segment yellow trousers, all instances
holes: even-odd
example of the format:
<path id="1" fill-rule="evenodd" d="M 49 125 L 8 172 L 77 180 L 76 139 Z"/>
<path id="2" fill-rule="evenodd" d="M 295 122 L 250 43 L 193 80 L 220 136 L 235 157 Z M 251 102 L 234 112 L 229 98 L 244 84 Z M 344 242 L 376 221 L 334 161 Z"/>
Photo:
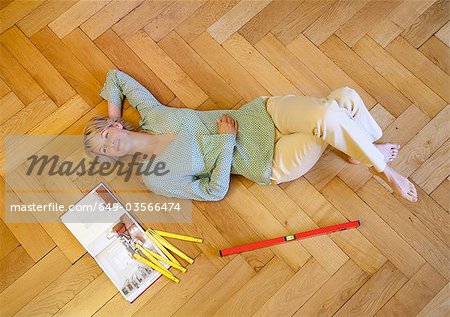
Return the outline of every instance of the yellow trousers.
<path id="1" fill-rule="evenodd" d="M 319 98 L 291 95 L 269 97 L 266 102 L 267 110 L 271 116 L 276 129 L 272 174 L 271 179 L 274 184 L 291 181 L 305 174 L 318 160 L 328 145 L 332 146 L 364 164 L 374 167 L 379 172 L 383 171 L 386 166 L 384 157 L 372 143 L 382 137 L 382 131 L 367 109 L 358 93 L 355 90 L 345 87 L 334 90 L 327 98 Z"/>

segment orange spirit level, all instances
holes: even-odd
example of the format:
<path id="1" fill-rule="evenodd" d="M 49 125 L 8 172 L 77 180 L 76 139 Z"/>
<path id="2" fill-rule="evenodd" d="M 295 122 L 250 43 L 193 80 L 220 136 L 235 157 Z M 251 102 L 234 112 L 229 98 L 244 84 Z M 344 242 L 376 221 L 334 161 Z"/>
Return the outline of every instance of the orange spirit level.
<path id="1" fill-rule="evenodd" d="M 220 256 L 225 256 L 250 251 L 256 249 L 267 247 L 275 245 L 286 242 L 303 239 L 314 236 L 358 227 L 360 225 L 360 221 L 359 220 L 335 225 L 316 229 L 292 235 L 284 236 L 272 239 L 256 242 L 239 246 L 229 248 L 225 249 L 219 251 Z"/>

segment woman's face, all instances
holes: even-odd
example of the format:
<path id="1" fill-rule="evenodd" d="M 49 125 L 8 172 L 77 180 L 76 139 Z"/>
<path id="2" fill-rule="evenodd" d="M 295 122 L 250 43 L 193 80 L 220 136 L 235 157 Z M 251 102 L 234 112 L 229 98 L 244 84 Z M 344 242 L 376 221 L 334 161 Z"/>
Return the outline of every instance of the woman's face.
<path id="1" fill-rule="evenodd" d="M 105 128 L 101 133 L 99 137 L 98 144 L 97 153 L 103 155 L 116 157 L 120 157 L 128 154 L 129 150 L 128 134 L 120 123 L 115 123 L 110 126 Z"/>

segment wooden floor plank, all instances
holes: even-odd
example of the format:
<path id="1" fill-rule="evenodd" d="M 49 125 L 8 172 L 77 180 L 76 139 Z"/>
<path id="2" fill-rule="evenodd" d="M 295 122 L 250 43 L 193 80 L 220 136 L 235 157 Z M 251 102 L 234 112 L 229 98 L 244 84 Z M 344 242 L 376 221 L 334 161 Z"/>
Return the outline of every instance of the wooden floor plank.
<path id="1" fill-rule="evenodd" d="M 20 245 L 19 243 L 7 226 L 6 226 L 2 220 L 0 220 L 0 260 L 4 259 L 10 253 Z"/>
<path id="2" fill-rule="evenodd" d="M 320 190 L 325 186 L 342 170 L 349 165 L 345 154 L 329 146 L 320 159 L 304 176 L 314 187 Z"/>
<path id="3" fill-rule="evenodd" d="M 149 288 L 130 305 L 130 303 L 124 299 L 122 294 L 117 291 L 116 295 L 113 298 L 109 300 L 98 310 L 92 315 L 97 317 L 102 316 L 106 317 L 115 315 L 118 312 L 120 312 L 121 316 L 127 317 L 132 316 L 136 312 L 142 307 L 165 287 L 169 283 L 171 283 L 171 281 L 167 279 L 162 279 L 160 278 Z"/>
<path id="4" fill-rule="evenodd" d="M 77 294 L 68 302 L 58 310 L 55 316 L 91 316 L 115 295 L 118 293 L 116 286 L 112 282 L 104 273 L 101 273 L 90 283 Z"/>
<path id="5" fill-rule="evenodd" d="M 259 41 L 273 29 L 276 26 L 280 23 L 282 23 L 285 18 L 301 4 L 301 1 L 294 1 L 274 0 L 267 6 L 257 14 L 249 21 L 239 30 L 239 34 L 245 38 L 250 44 L 255 45 Z"/>
<path id="6" fill-rule="evenodd" d="M 383 135 L 379 142 L 394 142 L 402 146 L 408 143 L 412 138 L 416 136 L 419 131 L 426 126 L 426 124 L 430 121 L 430 117 L 417 107 L 415 105 L 411 105 L 390 125 L 383 131 Z"/>
<path id="7" fill-rule="evenodd" d="M 400 159 L 393 162 L 393 167 L 405 176 L 409 176 L 439 148 L 447 140 L 450 135 L 450 132 L 447 128 L 448 119 L 450 108 L 450 106 L 447 106 L 436 116 L 411 140 L 402 148 Z"/>
<path id="8" fill-rule="evenodd" d="M 437 32 L 436 33 L 436 37 L 446 44 L 448 46 L 450 46 L 450 21 L 449 21 Z"/>
<path id="9" fill-rule="evenodd" d="M 398 291 L 407 280 L 407 278 L 393 265 L 388 261 L 367 283 L 362 286 L 354 296 L 340 309 L 338 311 L 335 316 L 348 316 L 349 314 L 362 315 L 372 315 Z"/>
<path id="10" fill-rule="evenodd" d="M 65 271 L 70 268 L 70 263 L 68 260 L 58 248 L 55 248 L 40 261 L 18 279 L 0 294 L 0 302 L 2 306 L 2 314 L 9 316 L 16 313 L 55 280 Z"/>
<path id="11" fill-rule="evenodd" d="M 0 76 L 17 96 L 21 100 L 24 105 L 27 105 L 43 93 L 43 90 L 7 49 L 0 43 L 0 54 L 2 57 L 0 60 Z"/>
<path id="12" fill-rule="evenodd" d="M 332 316 L 370 277 L 363 271 L 354 262 L 350 260 L 324 284 L 319 289 L 293 316 Z"/>
<path id="13" fill-rule="evenodd" d="M 235 211 L 246 222 L 251 226 L 254 231 L 264 239 L 268 239 L 279 236 L 288 235 L 289 233 L 276 219 L 245 187 L 235 177 L 231 182 L 234 186 L 230 190 L 225 200 Z M 304 247 L 297 243 L 288 244 L 277 246 L 271 249 L 276 255 L 282 259 L 295 271 L 305 264 L 309 260 L 310 255 Z M 260 220 L 257 222 L 252 221 L 256 217 Z M 248 240 L 248 243 L 253 241 Z"/>
<path id="14" fill-rule="evenodd" d="M 48 28 L 52 30 L 60 39 L 64 37 L 78 27 L 92 16 L 98 11 L 108 4 L 112 0 L 102 0 L 93 2 L 87 1 L 80 1 L 71 7 L 57 18 L 48 24 Z"/>
<path id="15" fill-rule="evenodd" d="M 357 192 L 359 196 L 387 223 L 411 246 L 431 265 L 442 275 L 448 279 L 450 275 L 450 257 L 447 245 L 434 234 L 433 230 L 429 229 L 411 213 L 397 200 L 378 183 L 374 180 L 371 180 Z M 379 198 L 383 198 L 383 204 L 379 204 Z"/>
<path id="16" fill-rule="evenodd" d="M 300 5 L 271 31 L 279 41 L 286 45 L 287 45 L 303 32 L 310 25 L 324 13 L 328 7 L 336 5 L 337 1 L 333 0 L 321 1 L 323 0 L 313 0 L 309 1 L 302 1 Z"/>
<path id="17" fill-rule="evenodd" d="M 19 189 L 16 192 L 23 204 L 30 205 L 34 203 L 37 204 L 54 203 L 57 201 L 45 190 L 53 190 L 55 187 L 47 188 L 36 176 L 30 175 L 26 175 L 28 169 L 23 165 L 9 174 L 6 180 L 12 189 Z M 58 215 L 53 215 L 49 213 L 37 212 L 31 212 L 35 218 L 39 221 L 48 234 L 67 258 L 73 263 L 77 261 L 86 251 L 81 245 L 79 241 L 73 236 L 65 225 L 59 221 Z M 37 189 L 33 192 L 29 192 L 19 191 L 24 188 Z M 58 203 L 68 206 L 70 202 L 62 202 L 58 201 Z M 56 188 L 66 189 L 68 187 L 58 187 L 57 181 L 55 184 Z M 79 199 L 81 196 L 81 192 L 80 195 L 73 195 Z"/>
<path id="18" fill-rule="evenodd" d="M 401 63 L 419 79 L 423 82 L 448 103 L 450 100 L 450 93 L 448 89 L 448 85 L 450 78 L 446 73 L 437 67 L 428 59 L 411 45 L 403 38 L 399 36 L 386 47 L 386 50 Z"/>
<path id="19" fill-rule="evenodd" d="M 435 64 L 442 69 L 448 74 L 450 73 L 450 61 L 448 57 L 450 53 L 450 48 L 433 35 L 432 37 L 421 46 L 419 50 L 421 52 Z"/>
<path id="20" fill-rule="evenodd" d="M 431 36 L 443 26 L 447 23 L 450 17 L 449 12 L 450 7 L 448 1 L 442 0 L 437 1 L 420 16 L 417 19 L 411 26 L 407 28 L 402 32 L 402 36 L 415 47 L 418 48 Z"/>
<path id="21" fill-rule="evenodd" d="M 80 29 L 92 40 L 94 40 L 106 31 L 124 17 L 126 17 L 130 12 L 141 4 L 145 0 L 135 0 L 131 1 L 112 1 L 96 13 L 85 22 L 80 25 Z"/>
<path id="22" fill-rule="evenodd" d="M 390 300 L 377 312 L 376 316 L 390 316 L 395 315 L 410 316 L 417 315 L 424 307 L 446 284 L 446 279 L 444 278 L 428 264 L 425 264 Z"/>
<path id="23" fill-rule="evenodd" d="M 77 28 L 61 40 L 65 45 L 80 61 L 99 83 L 103 83 L 104 80 L 109 69 L 116 68 L 112 61 L 110 61 L 106 55 L 88 38 L 84 32 Z"/>
<path id="24" fill-rule="evenodd" d="M 193 219 L 196 219 L 195 223 L 182 225 L 183 231 L 190 236 L 200 237 L 205 241 L 201 244 L 196 245 L 208 259 L 220 270 L 232 260 L 232 257 L 218 257 L 218 250 L 231 246 L 230 242 L 217 229 L 208 219 L 197 206 L 193 204 L 192 209 L 192 215 Z"/>
<path id="25" fill-rule="evenodd" d="M 328 86 L 331 89 L 336 89 L 341 87 L 348 86 L 356 90 L 360 94 L 366 105 L 369 109 L 376 104 L 376 100 L 359 85 L 329 58 L 320 50 L 301 34 L 297 39 L 290 43 L 287 48 Z"/>
<path id="26" fill-rule="evenodd" d="M 395 0 L 390 1 L 373 1 L 368 3 L 341 26 L 335 33 L 338 37 L 350 47 L 351 47 L 368 32 L 391 12 L 395 8 L 402 2 Z"/>
<path id="27" fill-rule="evenodd" d="M 72 124 L 77 121 L 78 117 L 89 111 L 89 106 L 78 94 L 45 118 L 29 131 L 30 134 L 44 134 L 57 135 L 65 130 Z M 10 146 L 12 151 L 15 151 L 16 158 L 14 162 L 10 162 L 10 168 L 13 170 L 25 162 L 28 157 L 26 152 L 20 153 L 16 150 L 22 146 L 27 146 L 30 150 L 34 148 L 36 152 L 47 144 L 48 144 L 47 139 L 36 140 L 36 142 L 30 142 L 25 138 L 18 138 L 11 142 Z M 4 162 L 5 158 L 0 157 L 0 167 Z"/>
<path id="28" fill-rule="evenodd" d="M 260 271 L 225 302 L 216 312 L 213 316 L 235 315 L 246 316 L 252 315 L 293 276 L 293 271 L 279 258 L 275 257 Z"/>
<path id="29" fill-rule="evenodd" d="M 449 169 L 448 160 L 450 148 L 450 140 L 445 143 L 423 164 L 411 175 L 412 180 L 418 184 L 425 192 L 429 194 L 446 179 L 449 175 Z"/>
<path id="30" fill-rule="evenodd" d="M 254 185 L 250 187 L 250 191 L 273 215 L 291 234 L 311 230 L 319 228 L 300 207 L 294 203 L 279 187 L 275 186 L 271 187 Z M 328 237 L 318 237 L 317 239 L 300 241 L 305 248 L 328 273 L 333 274 L 343 265 L 347 262 L 348 256 Z"/>
<path id="31" fill-rule="evenodd" d="M 332 36 L 326 41 L 320 47 L 328 57 L 329 57 L 349 75 L 355 80 L 367 91 L 372 95 L 391 113 L 396 117 L 400 115 L 412 103 L 403 95 L 390 83 L 376 71 L 365 61 L 350 49 L 341 41 L 336 36 Z M 352 55 L 352 62 L 348 64 L 348 57 Z"/>
<path id="32" fill-rule="evenodd" d="M 390 13 L 389 18 L 392 21 L 402 28 L 404 29 L 408 27 L 423 13 L 431 6 L 437 1 L 435 0 L 424 0 L 419 3 L 415 3 L 410 1 L 404 1 L 395 9 Z"/>
<path id="33" fill-rule="evenodd" d="M 417 316 L 421 317 L 430 316 L 445 316 L 447 315 L 450 308 L 449 305 L 448 298 L 448 294 L 450 286 L 450 284 L 448 284 L 431 300 Z"/>
<path id="34" fill-rule="evenodd" d="M 303 179 L 299 179 L 289 186 L 286 192 L 291 199 L 295 201 L 297 205 L 301 207 L 318 226 L 324 227 L 349 221 L 345 216 L 337 211 L 313 186 Z M 329 236 L 354 262 L 366 272 L 372 275 L 386 262 L 386 257 L 357 230 L 351 231 L 343 231 Z M 358 219 L 358 217 L 351 217 L 350 220 Z"/>
<path id="35" fill-rule="evenodd" d="M 101 97 L 98 94 L 102 86 L 84 66 L 77 58 L 49 28 L 45 28 L 40 31 L 31 37 L 33 43 L 44 55 L 71 85 L 82 97 L 88 104 L 92 107 L 101 101 Z"/>
<path id="36" fill-rule="evenodd" d="M 191 77 L 194 82 L 214 101 L 223 109 L 231 109 L 242 97 L 229 85 L 177 34 L 172 32 L 162 39 L 158 44 L 165 52 L 169 56 L 180 66 L 187 75 Z"/>
<path id="37" fill-rule="evenodd" d="M 176 97 L 173 93 L 161 80 L 122 40 L 117 34 L 110 30 L 109 30 L 96 39 L 95 43 L 112 62 L 121 70 L 134 78 L 145 87 L 163 104 L 167 104 Z"/>
<path id="38" fill-rule="evenodd" d="M 21 276 L 29 270 L 35 263 L 32 258 L 28 255 L 26 251 L 22 246 L 18 246 L 13 250 L 5 257 L 0 260 L 0 293 L 2 292 Z"/>
<path id="39" fill-rule="evenodd" d="M 449 215 L 447 210 L 441 206 L 433 199 L 429 196 L 417 185 L 418 194 L 421 198 L 416 205 L 399 197 L 396 198 L 403 204 L 426 226 L 437 236 L 448 245 L 450 240 L 450 236 Z M 448 191 L 446 195 L 448 198 Z"/>
<path id="40" fill-rule="evenodd" d="M 221 46 L 206 32 L 204 32 L 193 42 L 191 44 L 195 51 L 229 84 L 247 101 L 250 101 L 259 96 L 269 94 L 269 92 L 240 64 Z"/>
<path id="41" fill-rule="evenodd" d="M 139 309 L 133 316 L 147 316 L 149 313 L 161 316 L 166 316 L 174 314 L 177 310 L 211 279 L 217 274 L 217 270 L 204 255 L 200 255 L 195 261 L 193 265 L 189 267 L 188 271 L 182 275 L 182 282 L 185 286 L 180 288 L 178 284 L 172 283 L 168 284 L 150 300 L 147 301 L 144 306 Z"/>
<path id="42" fill-rule="evenodd" d="M 237 215 L 235 211 L 231 208 L 227 202 L 222 201 L 212 204 L 208 204 L 204 202 L 195 202 L 196 205 L 204 215 L 224 237 L 228 240 L 231 245 L 239 245 L 247 243 L 253 239 L 256 241 L 262 239 L 242 218 Z M 265 248 L 267 249 L 261 249 L 241 254 L 241 255 L 256 272 L 260 270 L 275 256 L 271 249 Z M 225 245 L 221 247 L 224 248 L 229 247 L 229 245 Z"/>
<path id="43" fill-rule="evenodd" d="M 4 97 L 4 96 L 10 92 L 11 92 L 11 90 L 1 77 L 0 78 L 0 98 Z"/>
<path id="44" fill-rule="evenodd" d="M 262 306 L 258 310 L 253 316 L 276 316 L 286 316 L 291 315 L 309 299 L 330 277 L 331 275 L 324 270 L 314 259 L 311 259 L 295 274 Z"/>
<path id="45" fill-rule="evenodd" d="M 181 24 L 176 28 L 176 32 L 187 42 L 190 43 L 203 33 L 209 27 L 239 2 L 239 0 L 224 0 L 222 1 L 208 1 Z"/>
<path id="46" fill-rule="evenodd" d="M 370 37 L 382 47 L 384 48 L 394 39 L 402 33 L 403 29 L 393 22 L 387 18 L 386 18 L 379 23 L 368 33 L 367 33 Z M 407 2 L 409 1 L 404 1 Z"/>
<path id="47" fill-rule="evenodd" d="M 169 58 L 165 52 L 144 32 L 140 31 L 131 37 L 127 42 L 127 43 L 133 50 L 162 80 L 175 94 L 184 104 L 190 108 L 195 108 L 208 99 L 208 97 L 173 60 Z"/>
<path id="48" fill-rule="evenodd" d="M 299 90 L 288 80 L 266 59 L 240 35 L 236 33 L 223 43 L 223 47 L 242 65 L 246 68 L 249 72 L 262 86 L 269 91 L 271 95 L 292 94 L 301 94 Z"/>
<path id="49" fill-rule="evenodd" d="M 2 22 L 0 28 L 0 33 L 4 32 L 4 31 L 12 26 L 24 17 L 37 8 L 45 2 L 45 0 L 39 0 L 35 1 L 15 1 L 9 4 L 5 7 L 0 10 L 0 19 Z"/>
<path id="50" fill-rule="evenodd" d="M 323 14 L 308 27 L 303 33 L 307 38 L 317 46 L 321 45 L 326 39 L 334 33 L 348 20 L 368 3 L 368 0 L 363 0 L 354 2 L 350 1 L 336 2 L 332 5 L 328 6 Z"/>
<path id="51" fill-rule="evenodd" d="M 32 259 L 37 262 L 55 247 L 55 243 L 37 221 L 34 223 L 20 223 L 8 221 L 5 214 L 6 210 L 2 208 L 0 215 L 1 219 L 7 226 L 14 236 Z M 6 207 L 6 203 L 11 204 L 22 204 L 18 197 L 12 192 L 11 188 L 7 185 L 2 177 L 0 177 L 0 191 L 5 194 L 0 196 L 0 205 Z"/>
<path id="52" fill-rule="evenodd" d="M 42 94 L 26 107 L 22 109 L 8 120 L 0 126 L 0 136 L 4 138 L 5 137 L 10 134 L 24 134 L 26 133 L 37 125 L 48 116 L 55 112 L 58 108 L 52 100 L 46 95 Z M 3 145 L 3 140 L 1 142 Z"/>
<path id="53" fill-rule="evenodd" d="M 415 105 L 431 116 L 435 116 L 447 103 L 443 100 L 406 68 L 404 67 L 384 50 L 374 41 L 367 37 L 363 37 L 354 47 L 355 52 L 360 56 L 404 95 L 410 99 Z"/>
<path id="54" fill-rule="evenodd" d="M 237 31 L 250 20 L 253 16 L 257 14 L 267 6 L 271 1 L 269 0 L 264 0 L 256 2 L 246 1 L 242 1 L 232 8 L 206 30 L 216 41 L 220 44 L 224 43 L 231 35 Z"/>
<path id="55" fill-rule="evenodd" d="M 413 276 L 426 261 L 404 240 L 380 217 L 368 206 L 337 178 L 334 178 L 322 191 L 324 196 L 346 216 L 350 219 L 359 219 L 363 225 L 357 229 L 370 241 L 404 274 L 408 277 Z"/>
<path id="56" fill-rule="evenodd" d="M 237 256 L 227 265 L 196 293 L 182 306 L 178 310 L 173 316 L 178 316 L 182 317 L 187 315 L 194 316 L 211 316 L 218 310 L 223 303 L 251 279 L 256 273 L 241 256 Z M 230 275 L 233 275 L 234 283 L 228 283 Z"/>
<path id="57" fill-rule="evenodd" d="M 449 182 L 447 178 L 435 189 L 431 195 L 436 202 L 439 203 L 448 213 L 450 210 L 450 197 L 448 194 L 450 190 L 450 180 Z"/>
<path id="58" fill-rule="evenodd" d="M 39 31 L 61 15 L 68 10 L 78 2 L 78 0 L 69 0 L 65 1 L 55 0 L 51 0 L 45 2 L 40 6 L 34 10 L 18 22 L 17 25 L 23 32 L 27 37 L 30 37 Z"/>
<path id="59" fill-rule="evenodd" d="M 314 96 L 326 96 L 329 92 L 329 88 L 318 78 L 281 43 L 273 35 L 269 34 L 260 40 L 255 46 L 262 55 L 271 63 L 297 88 L 301 91 L 303 95 Z"/>
<path id="60" fill-rule="evenodd" d="M 24 105 L 13 92 L 10 92 L 4 96 L 0 99 L 0 106 L 2 109 L 2 111 L 0 115 L 0 125 L 4 123 L 22 109 L 24 108 Z"/>
<path id="61" fill-rule="evenodd" d="M 158 42 L 167 35 L 185 20 L 206 2 L 206 0 L 194 0 L 189 1 L 179 1 L 175 2 L 152 20 L 145 26 L 143 30 L 156 42 Z"/>
<path id="62" fill-rule="evenodd" d="M 113 26 L 112 29 L 122 40 L 126 41 L 138 31 L 144 27 L 147 23 L 157 16 L 174 2 L 171 0 L 169 1 L 145 1 L 139 6 Z"/>
<path id="63" fill-rule="evenodd" d="M 42 315 L 52 315 L 55 313 L 96 278 L 101 273 L 101 269 L 90 255 L 87 254 L 69 268 L 48 286 L 44 289 L 35 297 L 30 301 L 19 311 L 15 315 L 19 316 Z"/>
<path id="64" fill-rule="evenodd" d="M 16 27 L 12 27 L 0 36 L 0 41 L 14 56 L 43 89 L 58 106 L 62 105 L 75 95 L 75 91 L 63 77 L 22 32 Z"/>

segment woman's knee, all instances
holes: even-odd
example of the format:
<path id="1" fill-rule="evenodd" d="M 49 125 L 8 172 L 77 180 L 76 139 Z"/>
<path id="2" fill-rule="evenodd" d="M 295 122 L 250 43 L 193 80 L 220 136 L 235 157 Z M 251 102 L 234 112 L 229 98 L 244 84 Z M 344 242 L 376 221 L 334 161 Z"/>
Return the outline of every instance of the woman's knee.
<path id="1" fill-rule="evenodd" d="M 272 178 L 276 183 L 280 183 L 290 181 L 300 177 L 309 171 L 319 159 L 325 149 L 327 144 L 313 136 L 298 133 L 283 136 L 275 145 L 272 172 Z"/>
<path id="2" fill-rule="evenodd" d="M 354 99 L 357 95 L 359 98 L 359 94 L 353 89 L 347 86 L 343 86 L 345 87 L 341 87 L 334 90 L 329 94 L 327 98 L 330 99 L 335 100 L 340 104 L 345 103 L 346 100 L 350 100 Z"/>
<path id="3" fill-rule="evenodd" d="M 316 111 L 316 127 L 313 131 L 313 135 L 321 139 L 325 137 L 327 131 L 329 132 L 338 129 L 344 125 L 345 121 L 348 117 L 348 112 L 342 108 L 337 105 L 336 101 L 332 100 Z"/>
<path id="4" fill-rule="evenodd" d="M 330 100 L 324 104 L 319 108 L 318 108 L 316 112 L 316 116 L 319 121 L 331 124 L 332 123 L 338 119 L 339 119 L 339 113 L 343 111 L 342 110 L 339 106 L 335 100 Z"/>

